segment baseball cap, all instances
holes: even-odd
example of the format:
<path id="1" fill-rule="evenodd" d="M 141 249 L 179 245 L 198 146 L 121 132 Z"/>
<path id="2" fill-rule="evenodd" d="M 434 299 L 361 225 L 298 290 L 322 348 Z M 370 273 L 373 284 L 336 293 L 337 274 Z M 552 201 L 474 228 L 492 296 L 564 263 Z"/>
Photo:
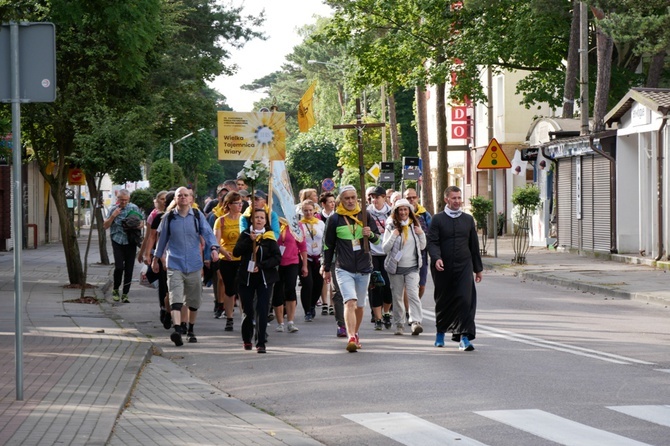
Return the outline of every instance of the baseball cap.
<path id="1" fill-rule="evenodd" d="M 384 196 L 386 195 L 386 190 L 380 186 L 373 186 L 369 188 L 366 190 L 367 195 Z"/>
<path id="2" fill-rule="evenodd" d="M 260 190 L 255 190 L 254 194 L 254 198 L 255 197 L 261 198 L 267 200 L 267 195 L 264 191 Z"/>

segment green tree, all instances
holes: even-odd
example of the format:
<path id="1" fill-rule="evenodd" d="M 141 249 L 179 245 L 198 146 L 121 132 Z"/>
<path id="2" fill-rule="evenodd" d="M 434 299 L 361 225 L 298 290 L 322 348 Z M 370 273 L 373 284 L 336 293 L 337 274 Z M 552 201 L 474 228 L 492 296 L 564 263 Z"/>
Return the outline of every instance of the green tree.
<path id="1" fill-rule="evenodd" d="M 177 164 L 170 163 L 169 159 L 163 158 L 152 163 L 148 177 L 151 188 L 156 191 L 167 190 L 184 185 L 185 185 L 185 179 L 181 169 Z"/>
<path id="2" fill-rule="evenodd" d="M 251 27 L 258 25 L 263 17 L 241 17 L 241 9 L 190 0 L 167 2 L 160 0 L 121 0 L 113 2 L 82 2 L 74 0 L 52 0 L 48 2 L 18 2 L 0 12 L 4 18 L 55 22 L 56 30 L 58 96 L 53 104 L 29 104 L 22 109 L 24 139 L 33 147 L 40 171 L 48 184 L 57 209 L 70 283 L 85 284 L 85 278 L 74 228 L 67 214 L 64 195 L 69 165 L 87 165 L 93 177 L 101 172 L 99 151 L 120 151 L 122 155 L 109 154 L 103 167 L 117 179 L 134 179 L 139 173 L 139 165 L 160 138 L 170 140 L 173 132 L 180 135 L 201 127 L 213 128 L 217 103 L 207 92 L 205 82 L 218 74 L 234 72 L 234 66 L 225 65 L 229 46 L 240 46 L 250 38 L 261 37 Z M 135 129 L 142 130 L 135 140 L 119 144 L 120 137 L 104 136 L 116 123 L 134 122 Z M 114 140 L 115 144 L 94 147 L 96 141 Z"/>
<path id="3" fill-rule="evenodd" d="M 291 178 L 298 190 L 306 188 L 316 188 L 318 189 L 323 179 L 331 177 L 333 171 L 337 166 L 338 161 L 337 156 L 337 145 L 332 139 L 331 133 L 321 130 L 302 134 L 296 138 L 295 142 L 287 155 L 286 165 L 289 172 L 291 172 Z"/>

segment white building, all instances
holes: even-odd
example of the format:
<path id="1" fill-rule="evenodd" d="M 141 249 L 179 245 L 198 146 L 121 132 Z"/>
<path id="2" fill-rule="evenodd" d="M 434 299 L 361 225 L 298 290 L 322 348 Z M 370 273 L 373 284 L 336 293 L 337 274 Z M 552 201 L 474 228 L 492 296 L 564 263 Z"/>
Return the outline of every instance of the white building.
<path id="1" fill-rule="evenodd" d="M 616 129 L 616 195 L 618 202 L 616 213 L 616 242 L 618 253 L 647 256 L 660 261 L 667 254 L 670 243 L 670 213 L 669 180 L 670 132 L 668 121 L 670 109 L 670 89 L 633 88 L 605 117 L 605 124 Z"/>

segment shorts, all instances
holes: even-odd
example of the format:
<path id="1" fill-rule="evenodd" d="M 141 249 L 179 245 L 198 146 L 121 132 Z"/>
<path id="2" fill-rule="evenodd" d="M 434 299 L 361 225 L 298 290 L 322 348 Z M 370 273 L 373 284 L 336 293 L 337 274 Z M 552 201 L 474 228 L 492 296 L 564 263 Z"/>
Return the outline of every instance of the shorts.
<path id="1" fill-rule="evenodd" d="M 181 303 L 190 308 L 198 309 L 201 305 L 202 293 L 202 289 L 201 270 L 195 271 L 191 273 L 184 273 L 180 271 L 172 269 L 167 269 L 167 276 L 170 304 Z"/>
<path id="2" fill-rule="evenodd" d="M 336 278 L 344 304 L 350 300 L 357 300 L 357 307 L 364 307 L 366 302 L 368 288 L 370 280 L 370 273 L 352 273 L 338 267 L 336 270 Z"/>

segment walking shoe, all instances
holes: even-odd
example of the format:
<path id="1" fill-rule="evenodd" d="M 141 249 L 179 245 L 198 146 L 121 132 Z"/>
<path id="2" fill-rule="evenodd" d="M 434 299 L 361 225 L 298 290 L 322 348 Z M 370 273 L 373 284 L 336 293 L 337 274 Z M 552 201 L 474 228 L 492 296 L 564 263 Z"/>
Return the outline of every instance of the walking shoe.
<path id="1" fill-rule="evenodd" d="M 389 313 L 384 313 L 382 317 L 383 322 L 386 329 L 390 329 L 392 326 L 391 314 Z"/>
<path id="2" fill-rule="evenodd" d="M 267 317 L 268 322 L 272 322 L 275 318 L 273 311 L 272 313 L 271 311 L 268 315 L 268 319 Z"/>
<path id="3" fill-rule="evenodd" d="M 170 336 L 171 341 L 177 346 L 182 346 L 183 342 L 180 330 L 176 327 L 175 326 L 175 330 Z"/>
<path id="4" fill-rule="evenodd" d="M 162 324 L 163 324 L 166 316 L 166 311 L 163 307 L 162 309 L 161 307 L 159 315 L 159 319 L 161 323 Z"/>
<path id="5" fill-rule="evenodd" d="M 324 305 L 323 307 L 322 305 L 321 315 L 323 316 L 327 316 L 328 314 L 328 307 Z"/>
<path id="6" fill-rule="evenodd" d="M 305 313 L 304 320 L 306 322 L 311 322 L 313 321 L 313 317 L 312 314 L 308 313 L 306 315 Z"/>
<path id="7" fill-rule="evenodd" d="M 266 352 L 266 347 L 263 345 L 257 347 L 257 353 L 261 354 L 265 354 Z"/>
<path id="8" fill-rule="evenodd" d="M 346 328 L 343 326 L 337 328 L 337 337 L 341 337 L 340 338 L 348 336 L 347 335 Z"/>
<path id="9" fill-rule="evenodd" d="M 167 330 L 169 330 L 172 326 L 172 318 L 170 312 L 166 311 L 165 318 L 164 316 L 163 323 L 163 327 Z"/>
<path id="10" fill-rule="evenodd" d="M 187 338 L 189 343 L 197 343 L 197 338 L 193 332 L 188 332 L 187 334 Z"/>
<path id="11" fill-rule="evenodd" d="M 358 349 L 360 349 L 362 348 L 362 344 L 360 342 L 359 334 L 357 333 L 356 332 L 355 337 L 356 345 Z"/>
<path id="12" fill-rule="evenodd" d="M 434 343 L 435 346 L 438 347 L 444 347 L 445 344 L 444 343 L 445 334 L 443 333 L 438 332 L 436 335 L 436 339 Z"/>
<path id="13" fill-rule="evenodd" d="M 468 337 L 462 334 L 461 339 L 459 345 L 459 350 L 462 351 L 472 351 L 474 350 L 474 346 L 470 343 Z"/>
<path id="14" fill-rule="evenodd" d="M 127 294 L 123 294 L 121 297 L 122 302 L 125 303 L 129 303 L 129 299 Z"/>
<path id="15" fill-rule="evenodd" d="M 328 309 L 329 315 L 334 315 L 335 313 L 334 308 L 335 307 L 331 305 L 330 307 L 329 305 L 329 311 Z"/>
<path id="16" fill-rule="evenodd" d="M 357 344 L 356 339 L 355 337 L 350 337 L 346 347 L 346 350 L 349 352 L 356 352 L 358 348 Z"/>
<path id="17" fill-rule="evenodd" d="M 226 321 L 225 331 L 233 331 L 234 318 L 227 318 Z"/>
<path id="18" fill-rule="evenodd" d="M 277 332 L 283 333 L 284 331 L 284 324 L 282 323 L 280 324 L 278 324 L 275 330 Z"/>
<path id="19" fill-rule="evenodd" d="M 403 335 L 404 333 L 404 326 L 400 324 L 398 324 L 394 333 L 396 335 Z"/>
<path id="20" fill-rule="evenodd" d="M 319 300 L 317 301 L 316 306 L 322 306 L 322 301 L 321 299 L 317 299 Z"/>
<path id="21" fill-rule="evenodd" d="M 375 322 L 375 327 L 373 328 L 377 331 L 381 331 L 383 328 L 382 320 L 380 319 Z"/>
<path id="22" fill-rule="evenodd" d="M 288 325 L 288 331 L 289 333 L 293 333 L 299 331 L 298 327 L 292 322 L 289 322 Z"/>
<path id="23" fill-rule="evenodd" d="M 413 322 L 411 326 L 411 334 L 415 336 L 417 336 L 421 333 L 423 332 L 423 328 L 421 324 L 417 322 Z"/>
<path id="24" fill-rule="evenodd" d="M 216 319 L 220 319 L 222 317 L 224 310 L 222 303 L 221 305 L 220 303 L 214 314 L 214 316 Z"/>
<path id="25" fill-rule="evenodd" d="M 252 350 L 252 344 L 250 343 L 244 343 L 243 346 L 245 350 Z"/>
<path id="26" fill-rule="evenodd" d="M 112 295 L 113 301 L 118 302 L 120 299 L 120 295 L 118 290 L 113 290 Z"/>

